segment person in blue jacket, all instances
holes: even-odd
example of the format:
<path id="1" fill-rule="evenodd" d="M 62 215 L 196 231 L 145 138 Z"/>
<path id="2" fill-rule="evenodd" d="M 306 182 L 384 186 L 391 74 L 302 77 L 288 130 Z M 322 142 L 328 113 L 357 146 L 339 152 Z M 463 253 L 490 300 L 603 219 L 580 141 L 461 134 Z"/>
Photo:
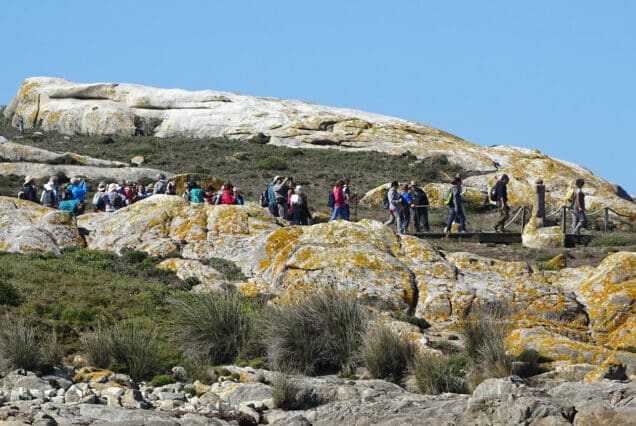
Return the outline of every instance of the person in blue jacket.
<path id="1" fill-rule="evenodd" d="M 88 191 L 88 186 L 83 178 L 81 182 L 79 177 L 73 177 L 69 183 L 66 188 L 71 191 L 72 197 L 73 200 L 77 200 L 83 202 Z"/>

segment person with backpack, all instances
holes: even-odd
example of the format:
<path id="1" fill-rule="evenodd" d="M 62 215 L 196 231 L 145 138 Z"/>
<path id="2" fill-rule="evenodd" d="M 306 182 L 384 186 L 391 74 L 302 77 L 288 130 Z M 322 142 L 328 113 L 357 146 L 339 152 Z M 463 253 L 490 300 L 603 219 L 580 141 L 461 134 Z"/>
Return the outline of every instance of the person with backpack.
<path id="1" fill-rule="evenodd" d="M 203 198 L 205 203 L 212 205 L 215 205 L 216 191 L 213 185 L 211 183 L 203 193 Z"/>
<path id="2" fill-rule="evenodd" d="M 306 194 L 305 194 L 301 185 L 297 185 L 290 199 L 291 208 L 291 212 L 290 217 L 294 225 L 308 225 L 311 218 L 311 214 L 308 207 L 308 203 Z"/>
<path id="3" fill-rule="evenodd" d="M 399 184 L 397 180 L 394 180 L 391 184 L 384 198 L 386 198 L 386 204 L 383 198 L 383 206 L 385 203 L 389 212 L 389 219 L 383 224 L 388 226 L 396 222 L 397 216 L 397 210 L 399 206 L 399 195 L 398 190 Z"/>
<path id="4" fill-rule="evenodd" d="M 343 179 L 345 183 L 343 188 L 343 192 L 345 196 L 345 206 L 348 218 L 352 217 L 351 216 L 350 205 L 352 202 L 356 202 L 357 194 L 351 190 L 350 183 L 350 177 L 344 177 Z"/>
<path id="5" fill-rule="evenodd" d="M 18 193 L 18 198 L 34 202 L 38 202 L 37 195 L 37 187 L 34 178 L 30 176 L 26 176 L 23 185 L 21 189 Z"/>
<path id="6" fill-rule="evenodd" d="M 444 233 L 450 233 L 452 225 L 456 217 L 458 218 L 460 226 L 460 232 L 465 233 L 467 232 L 465 225 L 465 217 L 462 206 L 462 181 L 460 176 L 456 175 L 451 183 L 452 186 L 444 203 L 449 207 L 450 215 L 447 225 L 444 229 Z"/>
<path id="7" fill-rule="evenodd" d="M 236 204 L 236 199 L 234 195 L 233 189 L 233 185 L 228 181 L 226 181 L 223 186 L 223 188 L 221 196 L 221 204 L 227 205 L 231 205 Z"/>
<path id="8" fill-rule="evenodd" d="M 238 205 L 244 205 L 244 201 L 240 188 L 235 186 L 232 190 L 233 190 L 233 195 L 235 199 L 235 204 Z"/>
<path id="9" fill-rule="evenodd" d="M 276 206 L 278 210 L 278 215 L 275 217 L 280 217 L 287 220 L 288 199 L 288 195 L 289 185 L 288 186 L 289 177 L 284 177 L 283 180 L 279 175 L 277 179 L 272 188 L 275 198 Z"/>
<path id="10" fill-rule="evenodd" d="M 334 203 L 334 207 L 332 215 L 328 222 L 335 220 L 338 216 L 344 220 L 348 221 L 349 217 L 347 215 L 345 203 L 345 198 L 344 194 L 343 189 L 345 183 L 343 179 L 337 180 L 337 182 L 333 190 Z"/>
<path id="11" fill-rule="evenodd" d="M 113 212 L 122 208 L 126 206 L 127 200 L 125 196 L 118 191 L 118 186 L 115 182 L 108 185 L 108 192 L 104 195 L 105 207 L 105 212 Z"/>
<path id="12" fill-rule="evenodd" d="M 496 202 L 499 209 L 499 220 L 493 227 L 495 232 L 503 232 L 506 221 L 509 219 L 510 213 L 510 208 L 507 202 L 508 201 L 507 194 L 507 185 L 509 182 L 509 177 L 504 173 L 496 183 L 494 187 L 491 191 L 491 201 Z"/>
<path id="13" fill-rule="evenodd" d="M 85 203 L 79 200 L 71 198 L 69 198 L 62 201 L 58 206 L 58 210 L 63 211 L 68 211 L 75 216 L 79 216 L 85 212 Z"/>
<path id="14" fill-rule="evenodd" d="M 419 187 L 416 181 L 411 181 L 411 188 L 410 193 L 412 202 L 411 206 L 414 220 L 415 233 L 425 232 L 429 232 L 430 230 L 428 218 L 428 211 L 429 203 L 427 195 L 423 189 Z"/>
<path id="15" fill-rule="evenodd" d="M 56 197 L 51 184 L 47 182 L 44 186 L 40 199 L 40 204 L 45 207 L 56 208 Z"/>
<path id="16" fill-rule="evenodd" d="M 189 201 L 193 203 L 202 204 L 203 202 L 203 192 L 199 184 L 195 182 L 191 182 L 190 186 L 189 197 Z"/>
<path id="17" fill-rule="evenodd" d="M 97 191 L 94 195 L 92 200 L 93 210 L 95 212 L 104 212 L 106 208 L 106 202 L 104 197 L 106 194 L 106 186 L 105 182 L 100 182 L 97 187 Z"/>
<path id="18" fill-rule="evenodd" d="M 274 217 L 279 217 L 279 212 L 277 206 L 276 196 L 274 192 L 274 187 L 278 182 L 282 180 L 280 176 L 275 176 L 274 178 L 267 187 L 267 199 L 268 203 L 267 207 L 270 214 Z"/>
<path id="19" fill-rule="evenodd" d="M 62 200 L 63 197 L 59 187 L 59 180 L 58 176 L 52 175 L 54 176 L 50 176 L 48 183 L 51 187 L 53 192 L 55 203 L 54 207 L 57 208 L 57 207 Z"/>
<path id="20" fill-rule="evenodd" d="M 164 173 L 159 173 L 157 177 L 158 179 L 153 186 L 153 195 L 160 194 L 165 194 L 167 189 L 167 185 L 166 176 Z"/>
<path id="21" fill-rule="evenodd" d="M 581 229 L 587 226 L 587 221 L 585 211 L 585 195 L 582 189 L 584 185 L 584 179 L 579 178 L 575 181 L 575 185 L 573 199 L 570 209 L 572 220 L 572 234 L 576 235 L 580 235 Z"/>
<path id="22" fill-rule="evenodd" d="M 398 229 L 399 233 L 403 234 L 407 234 L 408 227 L 410 220 L 410 210 L 412 202 L 409 192 L 409 186 L 405 183 L 399 191 L 399 200 L 400 202 L 398 210 Z"/>

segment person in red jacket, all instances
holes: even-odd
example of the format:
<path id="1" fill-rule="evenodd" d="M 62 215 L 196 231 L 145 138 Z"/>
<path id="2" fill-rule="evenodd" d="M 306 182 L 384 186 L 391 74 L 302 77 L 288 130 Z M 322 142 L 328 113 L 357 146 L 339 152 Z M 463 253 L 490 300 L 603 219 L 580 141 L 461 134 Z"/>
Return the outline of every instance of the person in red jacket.
<path id="1" fill-rule="evenodd" d="M 234 197 L 233 190 L 233 185 L 228 181 L 226 181 L 223 186 L 221 197 L 221 204 L 236 204 L 236 198 Z"/>
<path id="2" fill-rule="evenodd" d="M 345 199 L 345 195 L 343 189 L 345 183 L 343 179 L 337 181 L 336 185 L 333 190 L 334 200 L 335 200 L 333 212 L 329 222 L 336 219 L 338 215 L 344 220 L 349 220 L 347 213 Z"/>

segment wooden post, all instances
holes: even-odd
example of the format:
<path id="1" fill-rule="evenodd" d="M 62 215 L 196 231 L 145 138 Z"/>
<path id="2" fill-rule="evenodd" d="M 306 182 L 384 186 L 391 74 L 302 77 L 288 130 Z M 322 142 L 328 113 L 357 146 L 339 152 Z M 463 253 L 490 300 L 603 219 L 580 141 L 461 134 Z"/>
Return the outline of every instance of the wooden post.
<path id="1" fill-rule="evenodd" d="M 609 232 L 610 228 L 609 223 L 609 207 L 605 207 L 604 210 L 604 231 L 605 233 Z"/>
<path id="2" fill-rule="evenodd" d="M 537 227 L 543 227 L 544 223 L 545 213 L 546 215 L 545 204 L 545 185 L 543 184 L 543 180 L 540 179 L 536 181 L 535 192 L 536 190 L 535 207 L 536 211 L 535 215 L 537 219 Z"/>
<path id="3" fill-rule="evenodd" d="M 521 226 L 521 231 L 523 234 L 523 229 L 525 225 L 526 221 L 526 207 L 524 206 L 522 207 Z"/>
<path id="4" fill-rule="evenodd" d="M 562 218 L 562 229 L 564 234 L 566 234 L 566 226 L 567 212 L 567 208 L 568 207 L 564 206 L 561 208 L 563 209 Z"/>

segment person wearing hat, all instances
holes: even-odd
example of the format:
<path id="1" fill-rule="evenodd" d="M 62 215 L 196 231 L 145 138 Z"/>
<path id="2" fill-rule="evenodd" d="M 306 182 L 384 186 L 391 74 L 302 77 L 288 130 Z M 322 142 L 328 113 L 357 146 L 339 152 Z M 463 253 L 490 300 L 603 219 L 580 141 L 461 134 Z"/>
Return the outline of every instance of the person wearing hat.
<path id="1" fill-rule="evenodd" d="M 290 218 L 295 225 L 308 225 L 311 218 L 311 214 L 308 207 L 308 203 L 306 195 L 301 185 L 297 185 L 294 190 L 294 192 L 290 198 L 291 209 Z"/>
<path id="2" fill-rule="evenodd" d="M 154 183 L 153 188 L 153 195 L 160 194 L 165 194 L 167 189 L 167 185 L 166 176 L 164 173 L 159 173 L 157 177 L 157 181 Z"/>
<path id="3" fill-rule="evenodd" d="M 127 200 L 125 196 L 118 191 L 118 187 L 117 183 L 112 183 L 108 185 L 108 192 L 104 195 L 105 203 L 105 212 L 113 212 L 123 207 L 127 204 Z"/>
<path id="4" fill-rule="evenodd" d="M 53 190 L 53 187 L 49 181 L 44 186 L 41 195 L 40 200 L 40 204 L 45 207 L 55 208 L 57 203 L 55 194 Z"/>
<path id="5" fill-rule="evenodd" d="M 37 188 L 35 184 L 35 181 L 32 176 L 26 176 L 22 187 L 18 194 L 18 198 L 34 202 L 37 202 Z"/>
<path id="6" fill-rule="evenodd" d="M 235 186 L 234 188 L 233 186 L 233 195 L 235 199 L 235 203 L 238 205 L 244 205 L 244 202 L 240 188 Z"/>
<path id="7" fill-rule="evenodd" d="M 98 186 L 97 191 L 94 196 L 92 201 L 93 207 L 93 211 L 98 212 L 104 212 L 106 207 L 105 194 L 106 196 L 106 186 L 105 182 L 100 182 Z"/>

